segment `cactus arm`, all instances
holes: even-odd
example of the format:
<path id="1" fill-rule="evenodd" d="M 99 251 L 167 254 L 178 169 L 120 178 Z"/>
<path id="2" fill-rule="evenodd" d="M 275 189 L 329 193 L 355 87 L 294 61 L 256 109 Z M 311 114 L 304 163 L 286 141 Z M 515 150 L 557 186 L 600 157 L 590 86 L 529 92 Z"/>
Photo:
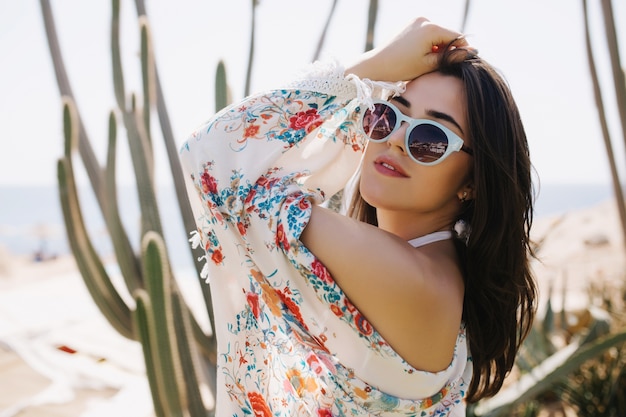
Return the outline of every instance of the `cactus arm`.
<path id="1" fill-rule="evenodd" d="M 137 13 L 138 16 L 142 16 L 147 15 L 144 1 L 142 0 L 135 0 L 135 2 Z"/>
<path id="2" fill-rule="evenodd" d="M 41 9 L 50 53 L 52 59 L 58 86 L 61 96 L 66 96 L 74 99 L 74 97 L 64 64 L 58 39 L 54 20 L 49 0 L 40 0 Z M 102 192 L 103 186 L 103 174 L 91 145 L 79 114 L 77 112 L 78 124 L 78 148 L 95 195 L 97 200 L 102 208 L 104 202 L 104 197 Z"/>
<path id="3" fill-rule="evenodd" d="M 152 307 L 148 293 L 142 289 L 138 289 L 133 293 L 136 303 L 136 308 L 133 313 L 133 319 L 135 326 L 137 340 L 141 343 L 146 367 L 146 372 L 153 401 L 154 410 L 156 417 L 167 417 L 160 393 L 159 384 L 157 377 L 157 370 L 160 366 L 158 357 L 152 344 L 150 334 L 155 327 L 152 316 L 148 312 L 152 310 Z"/>
<path id="4" fill-rule="evenodd" d="M 209 361 L 213 368 L 217 360 L 217 345 L 215 336 L 212 332 L 211 335 L 207 335 L 197 321 L 195 317 L 191 311 L 189 311 L 191 324 L 190 324 L 193 335 L 198 344 L 200 351 Z"/>
<path id="5" fill-rule="evenodd" d="M 176 317 L 176 324 L 173 312 L 171 290 L 172 279 L 166 255 L 166 251 L 161 236 L 154 232 L 147 232 L 142 240 L 142 265 L 146 278 L 146 288 L 153 306 L 151 313 L 155 327 L 151 334 L 151 344 L 158 356 L 159 364 L 157 368 L 157 378 L 163 383 L 159 383 L 159 394 L 164 399 L 165 407 L 168 416 L 182 415 L 181 410 L 186 397 L 183 387 L 184 383 L 182 368 L 179 360 L 180 354 L 176 340 L 175 327 L 180 325 L 180 316 Z"/>
<path id="6" fill-rule="evenodd" d="M 74 177 L 71 159 L 73 150 L 73 145 L 77 140 L 77 123 L 75 108 L 71 99 L 66 97 L 63 110 L 65 145 L 65 156 L 59 160 L 58 167 L 59 194 L 69 242 L 82 275 L 89 291 L 96 303 L 112 326 L 124 336 L 132 339 L 132 324 L 129 308 L 121 297 L 112 283 L 100 258 L 94 248 L 88 235 L 81 213 Z"/>
<path id="7" fill-rule="evenodd" d="M 246 96 L 250 95 L 251 83 L 251 79 L 253 67 L 255 44 L 255 37 L 256 15 L 256 10 L 259 0 L 252 0 L 251 24 L 250 35 L 250 43 L 248 57 L 248 63 L 247 67 L 245 84 L 244 95 Z"/>
<path id="8" fill-rule="evenodd" d="M 230 101 L 227 82 L 226 77 L 226 72 L 224 60 L 220 60 L 217 66 L 215 78 L 215 112 L 217 113 L 222 109 L 229 105 L 229 101 Z"/>
<path id="9" fill-rule="evenodd" d="M 198 352 L 196 348 L 197 343 L 190 343 L 190 339 L 194 341 L 194 337 L 191 327 L 190 312 L 181 295 L 175 287 L 172 290 L 172 301 L 173 317 L 180 317 L 180 324 L 175 326 L 175 340 L 178 346 L 182 374 L 184 377 L 187 405 L 191 417 L 206 416 L 206 410 L 200 389 L 200 384 L 197 373 L 202 368 L 198 362 Z M 209 387 L 213 393 L 216 387 L 213 381 L 209 381 Z M 214 365 L 210 367 L 210 374 L 217 373 Z"/>
<path id="10" fill-rule="evenodd" d="M 154 82 L 150 84 L 154 89 L 154 93 L 156 100 L 157 112 L 172 176 L 179 207 L 185 230 L 188 233 L 196 229 L 196 224 L 189 200 L 176 145 L 160 81 L 158 70 L 153 59 L 151 63 Z M 211 299 L 210 287 L 207 285 L 201 285 L 201 289 L 209 318 L 211 329 L 215 328 L 214 314 Z M 197 259 L 203 255 L 199 249 L 194 252 L 190 245 L 189 249 L 198 278 L 203 265 Z M 140 18 L 146 15 L 145 5 L 143 0 L 135 0 L 137 14 Z M 194 326 L 194 333 L 202 340 L 202 336 L 196 330 L 200 328 Z M 216 342 L 214 336 L 211 336 L 212 339 L 210 344 L 215 348 Z M 146 40 L 148 44 L 151 38 L 147 35 Z M 149 34 L 149 28 L 146 24 L 145 27 Z M 119 69 L 121 75 L 121 65 Z"/>
<path id="11" fill-rule="evenodd" d="M 160 235 L 149 231 L 144 237 L 142 247 L 143 268 L 146 278 L 146 287 L 152 306 L 149 310 L 150 319 L 148 321 L 149 327 L 152 363 L 146 362 L 147 366 L 157 366 L 152 383 L 158 390 L 158 396 L 163 399 L 163 405 L 170 415 L 178 415 L 180 409 L 189 409 L 191 417 L 206 415 L 206 410 L 199 387 L 198 374 L 199 370 L 197 344 L 197 338 L 194 333 L 195 327 L 199 327 L 185 303 L 171 274 L 164 243 Z M 210 376 L 208 380 L 210 389 L 215 392 L 214 376 L 216 369 L 213 363 L 207 363 Z M 136 294 L 141 294 L 140 289 Z M 193 345 L 189 340 L 194 340 Z"/>
<path id="12" fill-rule="evenodd" d="M 155 81 L 154 70 L 155 66 L 154 63 L 151 36 L 148 21 L 145 16 L 140 16 L 139 19 L 141 43 L 141 59 L 142 79 L 144 95 L 143 96 L 143 105 L 142 109 L 143 123 L 147 138 L 150 144 L 152 144 L 150 121 L 150 117 L 152 105 L 155 95 L 154 81 Z"/>
<path id="13" fill-rule="evenodd" d="M 134 292 L 137 303 L 135 314 L 137 332 L 144 348 L 144 353 L 156 414 L 163 413 L 168 416 L 187 415 L 191 417 L 206 416 L 207 412 L 200 389 L 198 355 L 195 343 L 190 343 L 193 338 L 191 314 L 181 295 L 171 274 L 164 244 L 161 236 L 154 232 L 147 232 L 142 242 L 142 255 L 143 269 L 146 276 L 146 290 L 140 289 Z M 210 388 L 215 393 L 214 378 L 209 380 Z M 214 366 L 209 365 L 209 373 L 215 373 Z M 163 411 L 156 411 L 159 407 Z"/>
<path id="14" fill-rule="evenodd" d="M 365 51 L 373 50 L 374 44 L 374 37 L 378 11 L 378 0 L 369 0 L 368 17 L 368 21 L 366 34 L 366 38 Z"/>
<path id="15" fill-rule="evenodd" d="M 124 97 L 124 80 L 120 55 L 119 32 L 119 0 L 113 0 L 113 12 L 111 30 L 111 47 L 113 59 L 113 79 L 117 102 L 123 115 L 124 123 L 127 129 L 131 156 L 137 182 L 137 188 L 142 216 L 142 236 L 149 230 L 153 230 L 162 235 L 162 229 L 157 207 L 156 197 L 154 191 L 154 166 L 152 145 L 147 135 L 145 120 L 145 111 L 141 111 L 143 118 L 139 116 L 134 104 L 134 96 L 130 110 L 126 108 Z M 146 39 L 146 43 L 142 42 L 142 56 L 148 56 Z M 144 96 L 150 92 L 144 91 Z M 142 62 L 142 68 L 146 63 Z"/>
<path id="16" fill-rule="evenodd" d="M 145 133 L 141 127 L 140 113 L 133 107 L 123 115 L 128 137 L 128 142 L 135 175 L 138 197 L 141 213 L 141 234 L 142 236 L 149 231 L 154 231 L 163 236 L 163 232 L 154 188 L 154 168 L 150 156 L 152 152 Z"/>
<path id="17" fill-rule="evenodd" d="M 128 289 L 131 294 L 138 288 L 142 287 L 142 280 L 139 262 L 135 255 L 128 236 L 123 226 L 120 216 L 116 190 L 116 148 L 117 126 L 114 112 L 111 112 L 109 118 L 109 135 L 107 161 L 105 175 L 106 175 L 105 188 L 106 201 L 107 201 L 105 213 L 109 232 L 113 245 L 117 262 Z"/>
<path id="18" fill-rule="evenodd" d="M 512 407 L 532 399 L 572 372 L 579 368 L 584 362 L 597 357 L 608 349 L 626 342 L 626 330 L 622 332 L 606 336 L 593 343 L 588 343 L 581 347 L 578 343 L 573 343 L 555 353 L 544 361 L 531 372 L 522 376 L 519 380 L 490 399 L 480 402 L 473 411 L 475 415 L 488 417 L 507 416 Z"/>
<path id="19" fill-rule="evenodd" d="M 463 15 L 460 31 L 461 33 L 465 33 L 467 25 L 469 14 L 469 13 L 471 2 L 470 0 L 466 0 Z"/>
<path id="20" fill-rule="evenodd" d="M 312 62 L 318 60 L 321 54 L 328 30 L 338 2 L 338 0 L 333 0 L 330 11 L 325 22 L 324 26 L 316 47 L 313 57 Z"/>
<path id="21" fill-rule="evenodd" d="M 86 286 L 94 301 L 112 327 L 125 337 L 133 339 L 131 324 L 126 317 L 130 315 L 130 311 L 115 289 L 107 284 L 110 280 L 103 267 L 100 260 L 95 253 L 83 224 L 76 219 L 81 216 L 77 211 L 78 200 L 73 182 L 70 164 L 65 157 L 58 160 L 57 170 L 59 185 L 59 192 L 63 214 L 65 221 L 67 237 L 79 270 L 82 276 Z"/>
<path id="22" fill-rule="evenodd" d="M 114 92 L 118 107 L 122 112 L 126 111 L 126 104 L 124 80 L 123 75 L 120 48 L 120 0 L 112 0 L 111 36 L 112 68 Z"/>
<path id="23" fill-rule="evenodd" d="M 177 148 L 175 144 L 168 113 L 158 75 L 158 72 L 155 67 L 155 78 L 158 116 L 169 162 L 174 186 L 177 197 L 178 205 L 186 232 L 189 233 L 197 227 L 187 192 Z M 215 329 L 215 322 L 213 309 L 211 299 L 210 285 L 200 285 L 211 328 Z M 203 264 L 197 260 L 203 255 L 201 248 L 194 251 L 189 245 L 189 250 L 192 257 L 197 276 L 199 279 Z M 211 344 L 216 345 L 214 336 Z"/>

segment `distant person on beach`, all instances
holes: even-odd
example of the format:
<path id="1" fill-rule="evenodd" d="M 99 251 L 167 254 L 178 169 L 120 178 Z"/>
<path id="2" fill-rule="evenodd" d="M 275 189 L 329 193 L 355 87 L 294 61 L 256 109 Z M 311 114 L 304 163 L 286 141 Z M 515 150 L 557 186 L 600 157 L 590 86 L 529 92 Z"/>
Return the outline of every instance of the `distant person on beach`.
<path id="1" fill-rule="evenodd" d="M 250 97 L 222 111 L 191 135 L 180 152 L 185 169 L 198 192 L 202 209 L 193 243 L 203 245 L 214 305 L 218 348 L 217 416 L 298 416 L 465 416 L 465 404 L 497 394 L 534 319 L 537 290 L 529 268 L 529 231 L 532 221 L 531 166 L 526 138 L 518 110 L 505 81 L 459 33 L 418 18 L 386 45 L 364 54 L 355 64 L 344 68 L 336 62 L 316 63 L 297 81 Z M 320 205 L 344 188 L 348 213 L 341 214 Z"/>

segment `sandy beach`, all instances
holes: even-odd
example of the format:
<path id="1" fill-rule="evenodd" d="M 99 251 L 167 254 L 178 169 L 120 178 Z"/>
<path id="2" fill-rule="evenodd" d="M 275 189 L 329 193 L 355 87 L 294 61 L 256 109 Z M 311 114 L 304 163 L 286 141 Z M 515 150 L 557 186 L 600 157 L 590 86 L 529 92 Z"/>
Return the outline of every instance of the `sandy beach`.
<path id="1" fill-rule="evenodd" d="M 140 346 L 116 333 L 101 315 L 88 293 L 71 255 L 38 263 L 26 258 L 13 256 L 5 249 L 0 249 L 0 387 L 0 417 L 73 417 L 120 416 L 147 417 L 152 415 L 151 397 L 144 372 Z M 623 288 L 626 268 L 625 253 L 615 202 L 607 201 L 595 206 L 557 216 L 536 219 L 532 236 L 539 244 L 537 254 L 539 259 L 533 262 L 543 303 L 551 289 L 554 309 L 574 310 L 586 307 L 593 293 L 589 287 Z"/>
<path id="2" fill-rule="evenodd" d="M 136 343 L 123 338 L 108 324 L 91 299 L 71 256 L 36 263 L 26 258 L 15 258 L 4 252 L 0 262 L 0 357 L 0 417 L 44 417 L 151 416 L 152 410 L 149 389 L 145 379 L 141 347 Z"/>
<path id="3" fill-rule="evenodd" d="M 567 311 L 583 309 L 600 293 L 611 291 L 617 295 L 617 290 L 624 290 L 626 274 L 626 251 L 623 240 L 618 212 L 614 201 L 610 200 L 590 207 L 555 216 L 537 219 L 533 225 L 532 236 L 538 247 L 536 251 L 537 259 L 532 262 L 542 298 L 544 302 L 550 294 L 554 309 L 561 310 L 564 306 Z"/>

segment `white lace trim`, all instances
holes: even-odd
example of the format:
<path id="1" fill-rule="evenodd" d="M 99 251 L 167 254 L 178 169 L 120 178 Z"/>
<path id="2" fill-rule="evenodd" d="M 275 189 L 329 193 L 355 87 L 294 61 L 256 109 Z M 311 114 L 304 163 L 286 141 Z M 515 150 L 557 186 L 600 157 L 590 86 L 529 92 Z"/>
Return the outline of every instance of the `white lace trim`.
<path id="1" fill-rule="evenodd" d="M 365 105 L 370 108 L 373 108 L 373 99 L 380 98 L 386 98 L 393 94 L 400 94 L 405 91 L 406 86 L 404 82 L 392 82 L 374 81 L 366 78 L 362 79 L 353 74 L 344 75 L 345 69 L 338 61 L 334 60 L 328 61 L 316 61 L 303 70 L 296 80 L 288 85 L 288 87 L 320 92 L 337 96 L 341 98 L 356 98 L 359 103 Z"/>
<path id="2" fill-rule="evenodd" d="M 386 99 L 390 96 L 400 94 L 405 91 L 405 83 L 399 82 L 391 83 L 393 82 L 373 81 L 367 78 L 361 79 L 353 74 L 348 74 L 345 79 L 354 83 L 357 91 L 357 100 L 362 104 L 367 106 L 370 110 L 374 109 L 373 99 L 376 98 Z"/>

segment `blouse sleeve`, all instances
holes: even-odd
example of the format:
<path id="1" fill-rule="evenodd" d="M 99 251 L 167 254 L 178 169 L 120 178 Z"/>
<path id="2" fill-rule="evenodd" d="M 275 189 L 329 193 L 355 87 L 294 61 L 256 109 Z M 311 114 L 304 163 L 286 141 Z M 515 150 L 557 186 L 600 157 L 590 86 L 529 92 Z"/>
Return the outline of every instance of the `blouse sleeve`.
<path id="1" fill-rule="evenodd" d="M 209 261 L 221 265 L 224 255 L 215 230 L 222 228 L 236 234 L 240 244 L 251 254 L 259 251 L 259 246 L 287 251 L 291 248 L 288 240 L 298 239 L 308 220 L 310 203 L 318 204 L 344 187 L 357 168 L 364 148 L 364 140 L 358 128 L 358 117 L 363 108 L 371 103 L 372 96 L 388 89 L 401 90 L 399 85 L 376 83 L 351 76 L 344 77 L 343 68 L 335 64 L 317 65 L 307 75 L 285 88 L 257 94 L 225 109 L 192 133 L 181 149 L 181 158 L 187 175 L 200 198 L 201 207 L 197 243 L 202 242 Z"/>

